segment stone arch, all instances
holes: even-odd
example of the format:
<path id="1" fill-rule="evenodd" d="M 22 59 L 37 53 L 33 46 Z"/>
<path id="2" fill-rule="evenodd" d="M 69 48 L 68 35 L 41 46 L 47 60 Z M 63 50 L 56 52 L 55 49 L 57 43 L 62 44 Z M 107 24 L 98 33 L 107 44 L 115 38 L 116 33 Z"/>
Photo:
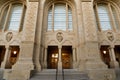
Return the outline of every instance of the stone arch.
<path id="1" fill-rule="evenodd" d="M 70 7 L 72 11 L 72 15 L 76 16 L 75 15 L 75 4 L 74 0 L 50 0 L 52 1 L 47 0 L 43 2 L 44 8 L 44 13 L 47 13 L 45 14 L 44 15 L 44 21 L 43 19 L 44 23 L 43 21 L 44 25 L 43 23 L 44 27 L 44 29 L 45 31 L 47 27 L 46 20 L 47 22 L 48 11 L 52 4 L 55 3 L 64 3 L 62 4 L 68 3 L 66 4 L 70 6 L 68 7 Z M 74 23 L 74 20 L 73 21 Z"/>
<path id="2" fill-rule="evenodd" d="M 74 8 L 75 3 L 74 0 L 51 0 L 53 1 L 46 0 L 45 3 L 46 8 L 49 8 L 50 5 L 54 3 L 68 3 L 69 7 L 70 6 L 73 10 Z M 46 7 L 46 5 L 47 5 L 47 6 Z"/>
<path id="3" fill-rule="evenodd" d="M 0 0 L 0 10 L 2 10 L 5 6 L 6 8 L 6 4 L 7 5 L 10 3 L 18 3 L 16 2 L 20 3 L 24 3 L 26 6 L 26 0 L 16 0 L 18 1 L 14 0 L 8 0 L 10 1 L 6 0 Z"/>
<path id="4" fill-rule="evenodd" d="M 120 1 L 118 0 L 93 0 L 93 3 L 101 2 L 105 2 L 103 3 L 108 2 L 109 2 L 113 4 L 115 6 L 119 6 L 120 7 L 119 3 L 120 5 Z"/>

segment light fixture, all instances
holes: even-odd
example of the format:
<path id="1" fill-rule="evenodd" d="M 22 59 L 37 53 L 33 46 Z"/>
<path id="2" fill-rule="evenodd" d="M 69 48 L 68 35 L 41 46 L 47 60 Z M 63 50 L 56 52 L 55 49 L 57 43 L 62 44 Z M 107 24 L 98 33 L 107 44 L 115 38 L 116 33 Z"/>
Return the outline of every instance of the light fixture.
<path id="1" fill-rule="evenodd" d="M 13 51 L 13 54 L 16 55 L 17 53 L 17 51 Z"/>
<path id="2" fill-rule="evenodd" d="M 106 54 L 106 51 L 103 51 L 104 54 Z"/>
<path id="3" fill-rule="evenodd" d="M 58 58 L 58 54 L 52 54 L 52 58 Z"/>

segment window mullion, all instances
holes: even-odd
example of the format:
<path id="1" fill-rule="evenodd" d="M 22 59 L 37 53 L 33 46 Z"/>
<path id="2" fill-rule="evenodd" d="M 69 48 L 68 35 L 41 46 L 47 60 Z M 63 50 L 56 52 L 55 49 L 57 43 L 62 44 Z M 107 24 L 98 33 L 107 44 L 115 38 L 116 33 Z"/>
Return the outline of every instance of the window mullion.
<path id="1" fill-rule="evenodd" d="M 68 4 L 66 2 L 66 31 L 68 31 Z"/>
<path id="2" fill-rule="evenodd" d="M 112 26 L 112 28 L 115 32 L 116 30 L 114 18 L 112 12 L 111 6 L 109 2 L 108 6 L 109 10 L 109 15 L 111 20 L 110 21 L 112 22 L 110 22 Z"/>
<path id="3" fill-rule="evenodd" d="M 52 6 L 52 31 L 54 31 L 54 13 L 55 9 L 54 8 L 54 3 Z"/>
<path id="4" fill-rule="evenodd" d="M 20 19 L 19 30 L 20 32 L 22 29 L 23 23 L 22 25 L 24 16 L 25 10 L 25 5 L 23 3 L 22 14 Z"/>
<path id="5" fill-rule="evenodd" d="M 4 13 L 6 8 L 1 12 L 0 17 L 0 28 L 2 26 L 1 21 L 2 23 L 2 17 L 3 19 Z M 0 30 L 1 31 L 2 31 L 4 27 Z"/>
<path id="6" fill-rule="evenodd" d="M 12 9 L 12 4 L 10 4 L 8 10 L 5 21 L 5 23 L 3 27 L 3 29 L 4 31 L 8 29 L 8 22 L 10 17 L 11 7 Z"/>
<path id="7" fill-rule="evenodd" d="M 98 5 L 96 3 L 95 8 L 95 10 L 96 20 L 98 24 L 97 25 L 99 30 L 102 31 L 101 27 L 102 27 L 100 23 L 100 19 L 98 15 L 99 14 L 98 11 Z"/>
<path id="8" fill-rule="evenodd" d="M 117 11 L 116 14 L 118 20 L 118 24 L 119 26 L 120 24 L 120 17 L 118 15 L 120 14 L 118 12 L 120 11 Z M 118 30 L 120 30 L 120 27 L 118 26 Z"/>

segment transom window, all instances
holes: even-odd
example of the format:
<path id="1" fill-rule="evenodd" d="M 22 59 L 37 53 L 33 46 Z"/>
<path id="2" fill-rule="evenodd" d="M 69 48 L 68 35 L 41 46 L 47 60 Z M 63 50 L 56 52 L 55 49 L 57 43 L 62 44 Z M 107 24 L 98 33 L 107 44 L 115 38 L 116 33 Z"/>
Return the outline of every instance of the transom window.
<path id="1" fill-rule="evenodd" d="M 12 30 L 13 31 L 21 31 L 22 29 L 24 18 L 23 20 L 25 13 L 25 6 L 21 3 L 16 3 L 12 4 L 13 3 L 9 4 L 6 8 L 5 7 L 1 15 L 0 16 L 0 31 Z"/>
<path id="2" fill-rule="evenodd" d="M 72 11 L 70 7 L 68 6 L 70 5 L 64 4 L 54 4 L 49 8 L 48 15 L 48 28 L 49 32 L 51 30 L 72 30 Z"/>
<path id="3" fill-rule="evenodd" d="M 96 19 L 99 30 L 104 30 L 102 31 L 109 30 L 117 30 L 119 27 L 119 22 L 120 20 L 119 19 L 118 12 L 114 6 L 109 3 L 105 3 L 101 4 L 103 3 L 98 3 L 97 5 L 96 3 L 95 9 Z"/>

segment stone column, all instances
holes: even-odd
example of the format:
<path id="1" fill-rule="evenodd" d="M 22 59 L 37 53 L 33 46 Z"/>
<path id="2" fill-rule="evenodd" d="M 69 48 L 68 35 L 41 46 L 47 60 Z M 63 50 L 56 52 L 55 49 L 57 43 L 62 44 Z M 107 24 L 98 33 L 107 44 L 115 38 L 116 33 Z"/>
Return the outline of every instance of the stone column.
<path id="1" fill-rule="evenodd" d="M 114 46 L 110 46 L 109 49 L 110 59 L 111 59 L 110 63 L 110 67 L 113 68 L 119 68 L 119 66 L 118 62 L 117 62 L 115 57 Z"/>
<path id="2" fill-rule="evenodd" d="M 73 52 L 73 68 L 76 68 L 76 54 L 74 46 L 72 49 L 73 49 L 72 54 Z"/>
<path id="3" fill-rule="evenodd" d="M 47 46 L 45 49 L 45 52 L 44 55 L 45 53 L 44 58 L 44 68 L 47 68 Z"/>
<path id="4" fill-rule="evenodd" d="M 4 60 L 1 65 L 1 68 L 7 68 L 5 67 L 9 68 L 10 66 L 9 60 L 11 51 L 11 48 L 8 46 L 6 46 L 6 50 L 4 58 Z"/>
<path id="5" fill-rule="evenodd" d="M 59 53 L 57 54 L 59 54 L 58 59 L 58 70 L 62 70 L 62 61 L 61 57 L 62 53 L 61 52 L 62 46 L 58 46 Z"/>

